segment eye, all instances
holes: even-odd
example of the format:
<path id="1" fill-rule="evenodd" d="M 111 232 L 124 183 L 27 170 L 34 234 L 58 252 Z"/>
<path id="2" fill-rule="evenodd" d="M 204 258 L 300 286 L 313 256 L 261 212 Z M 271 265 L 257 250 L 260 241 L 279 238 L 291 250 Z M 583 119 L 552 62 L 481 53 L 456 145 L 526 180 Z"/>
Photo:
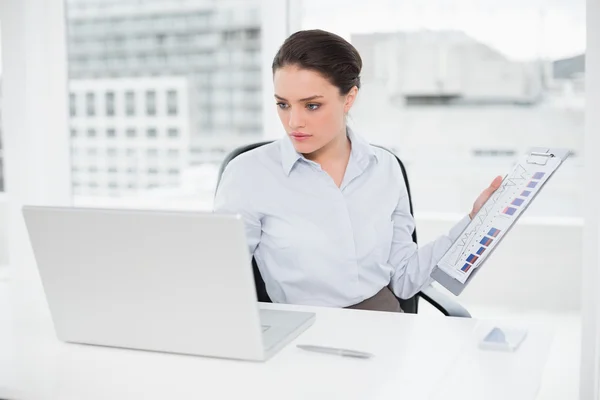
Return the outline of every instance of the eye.
<path id="1" fill-rule="evenodd" d="M 320 106 L 320 104 L 312 103 L 307 104 L 306 106 L 309 110 L 313 111 L 317 110 Z"/>
<path id="2" fill-rule="evenodd" d="M 288 108 L 289 106 L 285 103 L 279 102 L 275 104 L 281 109 L 284 110 Z"/>

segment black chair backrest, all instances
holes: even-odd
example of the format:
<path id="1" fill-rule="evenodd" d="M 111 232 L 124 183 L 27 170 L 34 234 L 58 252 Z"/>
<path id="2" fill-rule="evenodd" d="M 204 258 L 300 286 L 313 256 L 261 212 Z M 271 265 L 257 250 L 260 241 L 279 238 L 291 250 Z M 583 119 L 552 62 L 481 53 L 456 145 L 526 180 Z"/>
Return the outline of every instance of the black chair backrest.
<path id="1" fill-rule="evenodd" d="M 267 144 L 273 141 L 263 141 L 242 146 L 235 149 L 227 156 L 220 166 L 218 174 L 217 188 L 221 180 L 222 175 L 228 163 L 239 155 Z M 271 302 L 266 289 L 265 285 L 255 260 L 253 256 L 252 263 L 258 302 Z M 409 183 L 407 173 L 404 165 L 400 159 L 392 152 L 383 146 L 373 145 L 387 151 L 394 155 L 401 169 L 404 179 L 408 194 L 410 212 L 413 216 L 413 207 Z M 416 295 L 408 299 L 398 299 L 402 310 L 407 313 L 417 313 L 418 309 L 418 296 Z M 415 229 L 412 234 L 413 241 L 417 244 L 417 234 Z"/>

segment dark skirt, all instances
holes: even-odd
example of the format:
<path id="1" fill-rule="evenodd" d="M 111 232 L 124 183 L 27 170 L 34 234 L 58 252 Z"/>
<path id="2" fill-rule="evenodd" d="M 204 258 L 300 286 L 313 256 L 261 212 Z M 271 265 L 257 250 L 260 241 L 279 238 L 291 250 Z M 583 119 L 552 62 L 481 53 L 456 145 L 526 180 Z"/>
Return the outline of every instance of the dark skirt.
<path id="1" fill-rule="evenodd" d="M 399 304 L 398 300 L 389 288 L 386 286 L 373 296 L 355 305 L 347 307 L 346 308 L 352 309 L 356 309 L 378 311 L 399 312 L 403 312 Z"/>

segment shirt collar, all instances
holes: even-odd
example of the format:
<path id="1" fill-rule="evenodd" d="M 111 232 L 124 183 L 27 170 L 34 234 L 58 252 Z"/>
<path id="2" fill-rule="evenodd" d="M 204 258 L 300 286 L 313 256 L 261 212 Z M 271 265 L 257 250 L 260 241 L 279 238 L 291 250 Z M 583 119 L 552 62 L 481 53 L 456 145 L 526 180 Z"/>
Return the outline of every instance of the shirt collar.
<path id="1" fill-rule="evenodd" d="M 352 144 L 351 149 L 351 159 L 355 159 L 360 164 L 364 164 L 365 167 L 372 158 L 377 162 L 378 158 L 372 146 L 361 137 L 355 134 L 353 130 L 349 127 L 347 127 L 347 135 Z M 281 161 L 284 172 L 288 176 L 298 160 L 305 159 L 303 155 L 296 151 L 288 135 L 286 135 L 280 142 Z"/>
<path id="2" fill-rule="evenodd" d="M 347 134 L 352 144 L 351 151 L 351 157 L 358 161 L 359 164 L 363 164 L 363 167 L 366 167 L 371 160 L 378 162 L 378 157 L 372 146 L 364 139 L 360 136 L 356 134 L 350 127 L 347 127 Z"/>
<path id="3" fill-rule="evenodd" d="M 293 167 L 299 159 L 304 158 L 301 154 L 296 151 L 293 145 L 289 136 L 285 134 L 285 137 L 281 139 L 280 143 L 281 157 L 282 166 L 284 171 L 288 177 Z"/>

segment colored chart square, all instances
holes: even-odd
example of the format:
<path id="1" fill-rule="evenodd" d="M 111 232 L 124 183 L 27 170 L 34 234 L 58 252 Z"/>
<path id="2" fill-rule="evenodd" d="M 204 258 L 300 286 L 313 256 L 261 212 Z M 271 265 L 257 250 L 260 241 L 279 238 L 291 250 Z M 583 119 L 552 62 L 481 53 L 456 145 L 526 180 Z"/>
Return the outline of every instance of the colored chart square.
<path id="1" fill-rule="evenodd" d="M 524 199 L 519 198 L 515 198 L 511 204 L 517 206 L 521 206 L 523 204 L 524 200 Z"/>
<path id="2" fill-rule="evenodd" d="M 529 196 L 531 193 L 531 191 L 525 190 L 521 193 L 522 198 L 523 197 L 529 197 Z"/>
<path id="3" fill-rule="evenodd" d="M 500 232 L 501 231 L 495 228 L 491 228 L 489 232 L 488 231 L 488 235 L 493 237 L 497 237 L 497 236 Z"/>
<path id="4" fill-rule="evenodd" d="M 479 257 L 473 254 L 471 254 L 471 256 L 470 254 L 468 258 L 467 256 L 467 262 L 472 264 L 477 261 L 478 258 Z"/>
<path id="5" fill-rule="evenodd" d="M 479 247 L 481 248 L 477 251 L 477 255 L 482 255 L 484 253 L 485 249 L 485 247 Z"/>
<path id="6" fill-rule="evenodd" d="M 466 272 L 470 269 L 471 265 L 467 263 L 461 268 L 461 271 Z"/>
<path id="7" fill-rule="evenodd" d="M 543 178 L 545 174 L 544 172 L 537 172 L 533 175 L 532 179 L 534 179 L 539 180 Z"/>
<path id="8" fill-rule="evenodd" d="M 527 186 L 529 188 L 535 188 L 537 186 L 538 182 L 532 181 L 530 181 Z"/>
<path id="9" fill-rule="evenodd" d="M 514 215 L 514 214 L 517 210 L 516 208 L 510 207 L 506 207 L 503 212 L 505 214 L 510 215 Z"/>
<path id="10" fill-rule="evenodd" d="M 488 237 L 484 237 L 479 243 L 485 246 L 489 246 L 493 241 L 492 239 Z"/>

